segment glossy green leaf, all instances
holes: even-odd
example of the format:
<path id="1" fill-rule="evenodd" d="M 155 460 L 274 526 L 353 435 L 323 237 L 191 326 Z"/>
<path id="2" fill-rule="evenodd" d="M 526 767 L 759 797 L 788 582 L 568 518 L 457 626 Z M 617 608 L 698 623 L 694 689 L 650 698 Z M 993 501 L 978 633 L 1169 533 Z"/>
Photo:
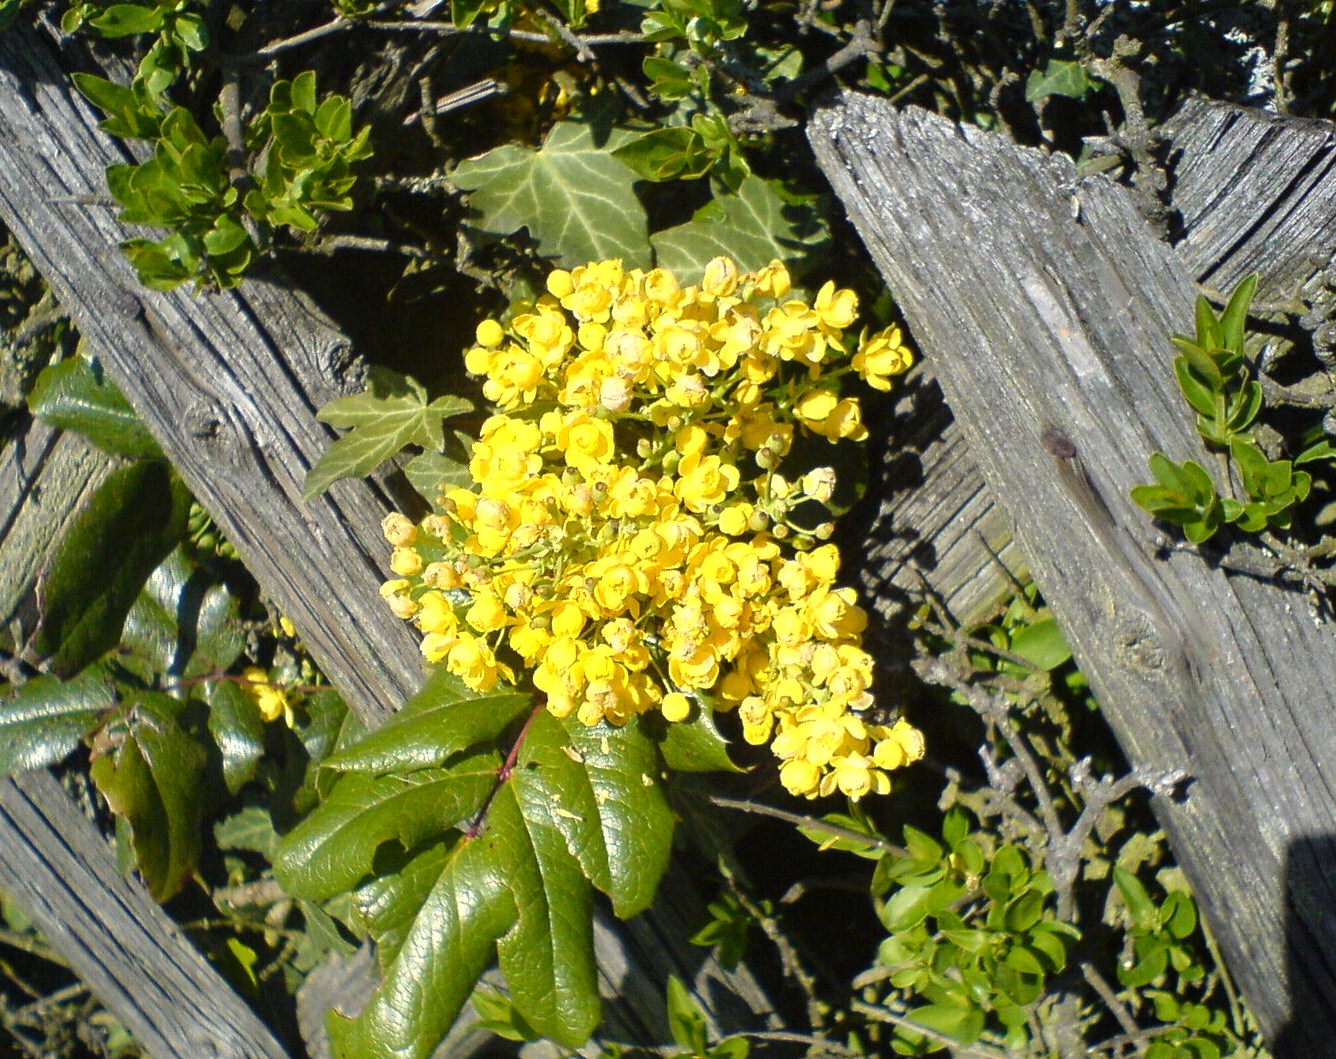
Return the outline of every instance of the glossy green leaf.
<path id="1" fill-rule="evenodd" d="M 90 20 L 90 24 L 108 38 L 137 34 L 155 32 L 162 28 L 164 15 L 160 9 L 129 3 L 111 4 L 97 17 Z"/>
<path id="2" fill-rule="evenodd" d="M 665 765 L 676 772 L 722 772 L 740 773 L 747 771 L 735 764 L 729 754 L 729 741 L 719 732 L 712 710 L 698 700 L 693 706 L 691 715 L 686 721 L 662 724 L 659 744 Z"/>
<path id="3" fill-rule="evenodd" d="M 906 1014 L 910 1025 L 916 1024 L 946 1035 L 964 1047 L 976 1042 L 982 1034 L 985 1024 L 984 1012 L 963 998 L 958 1004 L 941 1003 L 931 1004 L 913 1009 Z"/>
<path id="4" fill-rule="evenodd" d="M 153 139 L 158 135 L 162 116 L 154 103 L 143 99 L 135 90 L 96 76 L 84 73 L 72 73 L 71 78 L 81 94 L 108 116 L 98 127 L 110 134 L 124 138 Z"/>
<path id="5" fill-rule="evenodd" d="M 428 402 L 426 390 L 412 378 L 382 369 L 372 371 L 367 391 L 361 394 L 338 398 L 324 406 L 316 416 L 322 422 L 348 429 L 349 433 L 335 441 L 308 472 L 303 488 L 303 499 L 309 501 L 320 495 L 334 482 L 343 478 L 364 476 L 411 444 L 430 449 L 440 449 L 443 443 L 443 420 L 470 410 L 473 406 L 464 399 L 447 395 Z"/>
<path id="6" fill-rule="evenodd" d="M 526 227 L 544 255 L 567 267 L 603 259 L 620 258 L 627 268 L 649 266 L 650 257 L 645 210 L 632 189 L 633 171 L 610 153 L 624 141 L 627 134 L 614 132 L 600 143 L 589 125 L 568 121 L 555 124 L 538 151 L 511 143 L 460 164 L 451 176 L 454 184 L 470 193 L 469 207 L 478 214 L 474 223 L 483 231 L 505 236 Z"/>
<path id="7" fill-rule="evenodd" d="M 95 361 L 81 354 L 71 357 L 45 368 L 39 375 L 28 399 L 30 412 L 54 426 L 81 433 L 95 445 L 113 455 L 131 458 L 161 458 L 161 450 L 129 404 Z"/>
<path id="8" fill-rule="evenodd" d="M 1080 100 L 1096 85 L 1080 62 L 1054 59 L 1050 59 L 1043 71 L 1034 70 L 1028 75 L 1025 91 L 1025 100 L 1030 103 L 1055 95 Z"/>
<path id="9" fill-rule="evenodd" d="M 146 579 L 185 535 L 190 500 L 188 492 L 164 463 L 142 462 L 114 471 L 97 491 L 66 534 L 41 585 L 42 618 L 35 644 L 37 652 L 48 659 L 51 672 L 70 676 L 118 644 L 127 614 Z"/>
<path id="10" fill-rule="evenodd" d="M 1219 319 L 1219 328 L 1223 346 L 1240 354 L 1243 350 L 1247 313 L 1259 281 L 1258 273 L 1252 273 L 1236 285 Z"/>
<path id="11" fill-rule="evenodd" d="M 1158 911 L 1144 886 L 1136 876 L 1122 868 L 1115 866 L 1112 870 L 1113 879 L 1136 928 L 1143 931 L 1155 929 L 1158 922 Z"/>
<path id="12" fill-rule="evenodd" d="M 265 751 L 264 723 L 256 703 L 238 684 L 231 681 L 223 681 L 213 685 L 209 698 L 208 730 L 221 754 L 223 778 L 230 793 L 235 794 L 247 783 L 254 779 L 259 762 Z"/>
<path id="13" fill-rule="evenodd" d="M 220 850 L 242 850 L 260 853 L 268 860 L 272 860 L 280 845 L 280 837 L 276 831 L 270 813 L 260 805 L 249 805 L 232 815 L 217 822 L 212 829 L 215 840 Z"/>
<path id="14" fill-rule="evenodd" d="M 701 208 L 689 222 L 651 236 L 658 265 L 673 272 L 683 284 L 699 282 L 707 262 L 719 255 L 731 257 L 742 271 L 756 270 L 776 259 L 791 262 L 811 254 L 816 246 L 825 241 L 829 234 L 814 224 L 814 214 L 803 207 L 788 205 L 779 193 L 777 184 L 752 175 L 743 181 L 735 194 L 723 194 Z"/>
<path id="15" fill-rule="evenodd" d="M 636 726 L 587 728 L 572 719 L 562 723 L 539 707 L 518 724 L 533 697 L 512 692 L 477 697 L 452 677 L 437 673 L 424 692 L 382 730 L 329 759 L 330 768 L 345 770 L 326 801 L 286 838 L 275 867 L 281 883 L 297 896 L 320 899 L 362 883 L 357 902 L 381 952 L 386 979 L 364 1016 L 337 1033 L 352 1054 L 424 1055 L 435 1045 L 495 950 L 516 1008 L 536 1033 L 573 1046 L 583 1041 L 597 1024 L 599 1010 L 592 947 L 592 886 L 608 894 L 618 915 L 629 916 L 648 906 L 667 862 L 673 821 L 660 785 L 658 746 Z M 500 762 L 523 730 L 514 770 L 497 785 Z M 402 770 L 376 776 L 382 767 Z"/>
<path id="16" fill-rule="evenodd" d="M 162 903 L 177 893 L 192 875 L 201 848 L 203 803 L 201 789 L 206 759 L 204 748 L 177 723 L 181 702 L 158 693 L 139 693 L 129 703 L 130 729 L 121 747 L 114 754 L 95 758 L 90 768 L 92 778 L 113 811 L 124 818 L 130 826 L 137 867 L 154 898 Z"/>
<path id="17" fill-rule="evenodd" d="M 88 668 L 69 680 L 40 676 L 13 690 L 0 703 L 0 775 L 53 765 L 64 759 L 97 724 L 103 713 L 113 707 L 116 701 L 113 683 L 102 666 Z"/>

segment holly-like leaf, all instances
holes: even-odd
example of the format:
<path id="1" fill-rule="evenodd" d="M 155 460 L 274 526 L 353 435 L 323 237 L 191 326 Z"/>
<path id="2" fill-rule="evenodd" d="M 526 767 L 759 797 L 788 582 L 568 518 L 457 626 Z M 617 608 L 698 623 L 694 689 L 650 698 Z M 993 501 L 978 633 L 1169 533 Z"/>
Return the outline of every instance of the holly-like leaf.
<path id="1" fill-rule="evenodd" d="M 264 723 L 256 703 L 236 682 L 223 681 L 211 684 L 207 693 L 209 700 L 208 729 L 221 754 L 224 781 L 230 793 L 235 794 L 255 777 L 257 766 L 265 751 Z"/>
<path id="2" fill-rule="evenodd" d="M 719 255 L 731 257 L 742 271 L 758 270 L 774 260 L 793 261 L 812 252 L 813 247 L 827 239 L 828 233 L 814 223 L 812 211 L 786 203 L 777 190 L 777 183 L 753 175 L 744 179 L 735 194 L 722 194 L 696 212 L 691 221 L 651 236 L 658 266 L 673 272 L 683 284 L 699 282 L 708 261 Z"/>
<path id="3" fill-rule="evenodd" d="M 713 713 L 705 703 L 697 702 L 690 717 L 685 721 L 663 725 L 660 749 L 666 767 L 677 772 L 727 772 L 740 773 L 746 771 L 733 762 L 728 751 L 728 741 L 718 730 Z M 652 719 L 662 715 L 648 715 L 644 723 L 652 723 Z"/>
<path id="4" fill-rule="evenodd" d="M 536 1033 L 573 1047 L 587 1039 L 599 1020 L 591 920 L 593 887 L 609 895 L 619 916 L 630 916 L 648 906 L 667 862 L 673 821 L 657 777 L 661 766 L 656 744 L 636 726 L 587 728 L 574 719 L 559 722 L 528 695 L 506 691 L 477 696 L 451 676 L 438 672 L 395 719 L 365 740 L 329 758 L 328 767 L 345 772 L 324 804 L 286 838 L 275 869 L 288 893 L 319 900 L 361 883 L 356 901 L 381 953 L 384 980 L 358 1020 L 333 1028 L 339 1054 L 425 1057 L 448 1028 L 495 952 L 517 1010 Z M 513 769 L 501 780 L 502 761 L 520 739 Z"/>
<path id="5" fill-rule="evenodd" d="M 161 693 L 139 693 L 130 704 L 130 729 L 117 753 L 96 758 L 90 767 L 92 778 L 114 813 L 125 818 L 131 829 L 137 866 L 153 897 L 162 903 L 176 894 L 192 874 L 201 848 L 203 804 L 201 787 L 206 761 L 205 749 L 177 723 L 181 702 Z"/>
<path id="6" fill-rule="evenodd" d="M 325 405 L 317 414 L 318 419 L 333 426 L 349 429 L 349 434 L 335 441 L 308 472 L 303 488 L 303 499 L 308 502 L 321 494 L 334 482 L 343 478 L 367 476 L 378 466 L 410 445 L 438 451 L 443 445 L 443 420 L 471 410 L 472 405 L 464 399 L 447 395 L 428 402 L 426 390 L 413 379 L 384 369 L 372 371 L 368 389 L 362 394 L 339 398 Z"/>
<path id="7" fill-rule="evenodd" d="M 39 375 L 29 398 L 29 409 L 33 414 L 54 426 L 79 432 L 99 448 L 113 455 L 131 458 L 161 458 L 162 454 L 156 442 L 117 388 L 93 360 L 80 354 L 45 368 Z"/>
<path id="8" fill-rule="evenodd" d="M 650 259 L 646 213 L 631 186 L 636 174 L 611 153 L 628 139 L 628 134 L 615 131 L 600 141 L 590 125 L 567 121 L 555 124 L 538 151 L 511 143 L 460 164 L 450 178 L 459 188 L 471 192 L 468 205 L 478 213 L 477 226 L 487 232 L 505 236 L 526 227 L 544 255 L 567 267 L 602 259 L 620 258 L 627 267 L 648 267 Z"/>
<path id="9" fill-rule="evenodd" d="M 95 727 L 103 713 L 115 704 L 113 685 L 102 667 L 90 667 L 68 681 L 45 675 L 37 677 L 15 690 L 0 703 L 0 776 L 56 764 L 74 750 L 85 735 Z"/>
<path id="10" fill-rule="evenodd" d="M 145 580 L 184 536 L 189 508 L 189 493 L 164 463 L 143 461 L 112 473 L 98 490 L 67 533 L 40 587 L 42 617 L 34 648 L 48 659 L 51 672 L 69 677 L 118 644 L 126 617 Z"/>

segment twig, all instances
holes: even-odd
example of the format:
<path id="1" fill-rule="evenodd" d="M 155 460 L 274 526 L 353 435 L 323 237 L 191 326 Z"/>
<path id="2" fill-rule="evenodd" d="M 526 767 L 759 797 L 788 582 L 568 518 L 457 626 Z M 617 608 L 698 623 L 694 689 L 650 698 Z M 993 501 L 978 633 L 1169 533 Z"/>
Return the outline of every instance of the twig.
<path id="1" fill-rule="evenodd" d="M 1336 393 L 1331 392 L 1321 393 L 1311 393 L 1277 383 L 1262 372 L 1259 377 L 1268 404 L 1283 405 L 1294 407 L 1326 409 L 1336 408 Z"/>
<path id="2" fill-rule="evenodd" d="M 419 247 L 408 244 L 398 243 L 385 238 L 344 234 L 332 234 L 323 236 L 312 246 L 304 248 L 311 252 L 327 255 L 343 250 L 354 250 L 396 253 L 417 260 L 426 260 L 432 256 L 430 252 Z"/>
<path id="3" fill-rule="evenodd" d="M 357 22 L 338 14 L 334 19 L 329 22 L 286 38 L 278 40 L 258 49 L 253 55 L 257 58 L 268 58 L 286 51 L 352 28 Z"/>
<path id="4" fill-rule="evenodd" d="M 707 795 L 706 800 L 715 806 L 774 818 L 802 828 L 825 832 L 836 838 L 844 838 L 873 846 L 881 850 L 902 856 L 907 852 L 901 847 L 879 836 L 869 835 L 820 820 L 760 803 L 734 799 L 716 795 Z"/>
<path id="5" fill-rule="evenodd" d="M 1148 1042 L 1142 1030 L 1132 1018 L 1126 1007 L 1097 968 L 1090 963 L 1083 961 L 1080 966 L 1083 977 L 1099 996 L 1122 1029 L 1127 1038 L 1136 1045 L 1139 1051 L 1143 1051 Z"/>

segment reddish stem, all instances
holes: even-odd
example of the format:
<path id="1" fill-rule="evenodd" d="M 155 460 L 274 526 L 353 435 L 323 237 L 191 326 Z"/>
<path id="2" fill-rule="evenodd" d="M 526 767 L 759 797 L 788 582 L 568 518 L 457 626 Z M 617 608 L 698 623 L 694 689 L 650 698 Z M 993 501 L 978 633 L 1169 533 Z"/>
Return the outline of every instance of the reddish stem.
<path id="1" fill-rule="evenodd" d="M 482 805 L 464 833 L 466 839 L 476 838 L 480 834 L 485 817 L 503 784 L 510 779 L 518 758 L 520 751 L 532 724 L 539 713 L 546 706 L 546 697 L 541 694 L 535 696 L 535 703 L 510 749 L 505 760 L 499 768 L 490 790 Z"/>

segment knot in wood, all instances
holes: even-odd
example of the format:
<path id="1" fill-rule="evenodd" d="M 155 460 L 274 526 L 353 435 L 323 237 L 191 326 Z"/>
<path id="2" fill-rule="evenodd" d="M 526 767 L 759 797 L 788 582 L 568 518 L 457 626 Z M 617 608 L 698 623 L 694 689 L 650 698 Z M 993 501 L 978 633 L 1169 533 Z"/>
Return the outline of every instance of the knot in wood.
<path id="1" fill-rule="evenodd" d="M 199 438 L 215 438 L 219 436 L 224 424 L 224 417 L 218 407 L 212 402 L 205 400 L 196 400 L 185 410 L 184 421 L 187 429 L 192 436 Z"/>
<path id="2" fill-rule="evenodd" d="M 1138 612 L 1122 612 L 1116 615 L 1113 630 L 1113 650 L 1121 664 L 1140 672 L 1161 672 L 1165 670 L 1167 653 L 1164 642 L 1147 616 Z"/>

